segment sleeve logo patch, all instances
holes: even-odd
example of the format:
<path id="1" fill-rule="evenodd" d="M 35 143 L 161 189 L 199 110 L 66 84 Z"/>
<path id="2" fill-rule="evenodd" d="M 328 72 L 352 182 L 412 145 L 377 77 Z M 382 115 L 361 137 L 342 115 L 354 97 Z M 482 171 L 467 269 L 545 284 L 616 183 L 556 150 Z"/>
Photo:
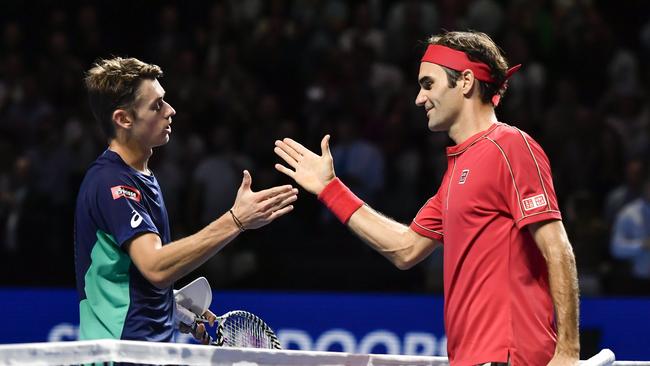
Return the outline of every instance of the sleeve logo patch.
<path id="1" fill-rule="evenodd" d="M 135 188 L 128 186 L 120 185 L 118 186 L 111 187 L 112 196 L 114 200 L 118 199 L 122 197 L 136 201 L 136 202 L 140 202 L 141 196 L 140 192 Z"/>
<path id="2" fill-rule="evenodd" d="M 535 196 L 523 199 L 522 202 L 523 206 L 526 211 L 532 210 L 537 208 L 542 207 L 547 205 L 547 201 L 545 196 L 544 194 L 540 194 Z"/>
<path id="3" fill-rule="evenodd" d="M 140 225 L 143 220 L 143 218 L 137 211 L 133 210 L 133 215 L 132 215 L 130 223 L 131 227 L 135 229 L 136 228 Z"/>

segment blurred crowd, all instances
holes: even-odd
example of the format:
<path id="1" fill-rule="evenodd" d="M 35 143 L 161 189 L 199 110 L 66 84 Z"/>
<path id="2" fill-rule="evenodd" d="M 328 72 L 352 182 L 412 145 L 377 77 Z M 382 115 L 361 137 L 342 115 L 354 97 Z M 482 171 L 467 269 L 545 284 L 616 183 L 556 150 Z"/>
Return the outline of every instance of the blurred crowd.
<path id="1" fill-rule="evenodd" d="M 435 193 L 446 168 L 444 148 L 452 143 L 444 133 L 429 133 L 424 112 L 415 106 L 418 64 L 428 36 L 442 31 L 471 29 L 486 32 L 502 47 L 510 64 L 523 63 L 523 69 L 513 76 L 496 116 L 502 121 L 521 128 L 540 142 L 550 159 L 563 218 L 576 254 L 582 294 L 650 294 L 650 182 L 647 169 L 650 152 L 650 106 L 647 86 L 650 80 L 650 3 L 642 0 L 619 2 L 588 0 L 379 0 L 357 1 L 325 0 L 234 0 L 173 2 L 163 1 L 123 2 L 45 1 L 0 4 L 0 271 L 1 285 L 74 286 L 73 214 L 77 189 L 87 167 L 108 145 L 90 112 L 81 79 L 97 57 L 130 56 L 161 66 L 166 75 L 160 80 L 167 93 L 165 98 L 176 110 L 170 144 L 154 150 L 151 166 L 163 189 L 174 238 L 186 236 L 224 213 L 232 205 L 244 168 L 252 172 L 254 190 L 289 182 L 274 169 L 273 140 L 289 136 L 318 151 L 322 135 L 330 132 L 337 173 L 358 195 L 385 214 L 408 224 L 426 199 Z M 310 195 L 302 191 L 294 213 L 261 230 L 244 234 L 194 273 L 208 276 L 214 288 L 439 292 L 442 280 L 440 251 L 410 271 L 399 271 L 349 233 Z"/>

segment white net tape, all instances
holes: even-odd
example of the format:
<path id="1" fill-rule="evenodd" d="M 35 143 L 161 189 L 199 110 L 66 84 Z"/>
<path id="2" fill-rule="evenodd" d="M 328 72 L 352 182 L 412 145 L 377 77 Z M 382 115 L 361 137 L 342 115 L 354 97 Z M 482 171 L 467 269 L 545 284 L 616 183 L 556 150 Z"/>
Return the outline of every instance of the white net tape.
<path id="1" fill-rule="evenodd" d="M 36 343 L 0 345 L 0 365 L 42 366 L 110 362 L 127 362 L 151 364 L 198 365 L 233 366 L 391 366 L 404 365 L 413 366 L 438 366 L 449 365 L 446 357 L 407 356 L 389 355 L 355 354 L 335 352 L 321 352 L 217 347 L 211 346 L 110 340 Z M 650 366 L 650 362 L 614 362 L 614 354 L 609 350 L 603 350 L 597 355 L 588 360 L 581 362 L 581 366 L 603 366 L 607 365 L 624 366 Z"/>

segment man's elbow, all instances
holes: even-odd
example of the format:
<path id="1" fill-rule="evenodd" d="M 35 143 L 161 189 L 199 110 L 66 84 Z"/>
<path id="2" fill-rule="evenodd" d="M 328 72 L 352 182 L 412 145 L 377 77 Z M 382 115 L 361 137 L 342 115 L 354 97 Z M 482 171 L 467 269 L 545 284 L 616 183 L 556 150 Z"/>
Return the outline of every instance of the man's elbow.
<path id="1" fill-rule="evenodd" d="M 396 261 L 394 263 L 397 268 L 401 270 L 408 270 L 410 269 L 417 264 L 415 261 Z"/>
<path id="2" fill-rule="evenodd" d="M 552 254 L 552 257 L 556 258 L 562 261 L 566 261 L 574 264 L 575 266 L 575 255 L 573 250 L 573 246 L 571 244 L 568 240 L 564 240 L 563 239 L 562 244 L 557 252 Z"/>
<path id="3" fill-rule="evenodd" d="M 145 279 L 155 287 L 159 289 L 164 289 L 169 287 L 173 285 L 174 281 L 171 279 L 164 273 L 160 271 L 149 270 L 147 271 L 142 271 L 142 274 Z"/>
<path id="4" fill-rule="evenodd" d="M 427 240 L 424 242 L 417 237 L 415 239 L 411 238 L 403 238 L 401 245 L 402 249 L 393 253 L 391 260 L 396 267 L 401 270 L 407 270 L 413 268 L 431 253 L 439 243 Z"/>
<path id="5" fill-rule="evenodd" d="M 408 270 L 415 266 L 419 261 L 415 256 L 410 253 L 406 253 L 400 256 L 396 256 L 393 260 L 393 263 L 398 269 L 403 270 Z"/>

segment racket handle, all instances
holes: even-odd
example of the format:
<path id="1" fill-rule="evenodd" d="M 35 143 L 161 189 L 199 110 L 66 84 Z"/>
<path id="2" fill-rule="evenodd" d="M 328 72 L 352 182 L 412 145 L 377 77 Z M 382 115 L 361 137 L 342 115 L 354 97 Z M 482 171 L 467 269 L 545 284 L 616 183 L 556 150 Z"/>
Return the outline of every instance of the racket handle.
<path id="1" fill-rule="evenodd" d="M 213 338 L 210 336 L 206 329 L 203 334 L 201 340 L 202 343 L 213 344 L 214 342 Z M 191 331 L 193 335 L 196 335 L 198 328 L 198 326 L 199 322 L 194 322 L 191 327 Z"/>

